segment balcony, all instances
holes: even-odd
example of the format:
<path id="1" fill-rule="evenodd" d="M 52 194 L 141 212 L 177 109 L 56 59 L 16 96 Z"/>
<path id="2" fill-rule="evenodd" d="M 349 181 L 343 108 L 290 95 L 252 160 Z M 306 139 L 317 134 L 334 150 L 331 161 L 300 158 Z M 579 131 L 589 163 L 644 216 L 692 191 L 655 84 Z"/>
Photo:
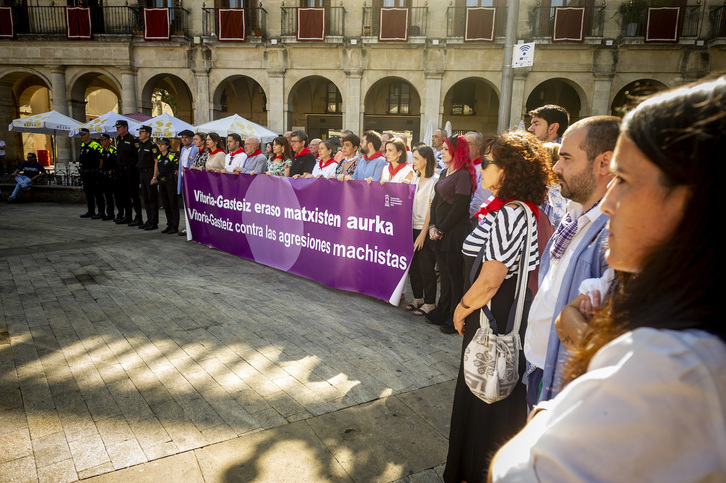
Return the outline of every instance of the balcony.
<path id="1" fill-rule="evenodd" d="M 647 42 L 676 42 L 681 38 L 694 38 L 698 37 L 701 24 L 701 5 L 684 5 L 676 0 L 669 2 L 658 1 L 657 3 L 633 0 L 630 4 L 620 6 L 619 10 L 622 21 L 622 36 L 626 39 L 643 39 Z"/>
<path id="2" fill-rule="evenodd" d="M 267 11 L 259 6 L 254 8 L 244 8 L 245 18 L 245 41 L 251 43 L 260 43 L 263 39 L 267 38 L 266 23 Z M 203 8 L 202 25 L 202 35 L 208 39 L 218 39 L 220 30 L 219 23 L 219 8 Z"/>
<path id="3" fill-rule="evenodd" d="M 22 39 L 64 37 L 69 33 L 66 10 L 66 6 L 27 6 L 23 7 L 13 7 L 12 11 L 15 34 Z M 130 36 L 143 33 L 143 9 L 124 6 L 104 6 L 102 7 L 90 7 L 90 31 L 93 36 L 100 35 Z M 188 36 L 188 22 L 189 12 L 182 8 L 171 8 L 169 13 L 170 19 L 170 34 Z"/>
<path id="4" fill-rule="evenodd" d="M 325 21 L 324 38 L 327 40 L 331 37 L 340 42 L 345 35 L 345 7 L 324 7 L 324 15 Z M 301 32 L 298 23 L 299 15 L 298 10 L 305 7 L 281 7 L 281 36 L 286 37 L 292 37 L 301 40 L 300 35 Z M 318 38 L 322 40 L 323 36 L 316 34 Z M 313 25 L 312 30 L 316 29 Z"/>
<path id="5" fill-rule="evenodd" d="M 540 6 L 534 8 L 531 16 L 532 36 L 541 39 L 546 38 L 556 41 L 583 41 L 588 38 L 602 38 L 603 34 L 605 17 L 605 7 L 601 6 L 593 7 L 584 7 L 584 19 L 582 14 L 571 9 L 561 9 L 560 12 L 566 11 L 575 12 L 575 14 L 562 20 L 563 24 L 558 23 L 558 32 L 555 32 L 555 16 L 557 7 L 544 7 Z M 564 32 L 572 30 L 578 33 L 576 36 L 561 35 L 560 29 Z"/>
<path id="6" fill-rule="evenodd" d="M 726 6 L 720 6 L 710 10 L 709 14 L 709 18 L 711 26 L 711 38 L 726 39 Z"/>
<path id="7" fill-rule="evenodd" d="M 476 21 L 471 11 L 467 14 L 468 7 L 448 7 L 446 20 L 447 22 L 447 40 L 462 41 L 468 42 L 477 41 L 485 41 L 481 37 L 473 35 L 471 31 L 472 23 Z M 506 32 L 507 12 L 507 7 L 494 7 L 494 19 L 492 40 L 497 39 L 503 40 Z M 484 31 L 489 31 L 490 24 L 482 26 Z M 481 28 L 476 30 L 481 33 Z M 466 28 L 468 23 L 469 29 Z"/>
<path id="8" fill-rule="evenodd" d="M 362 35 L 365 37 L 376 37 L 381 41 L 407 41 L 401 37 L 391 38 L 388 31 L 381 32 L 381 10 L 389 11 L 391 9 L 383 8 L 363 7 L 363 22 Z M 399 11 L 408 10 L 408 20 L 406 32 L 406 39 L 411 38 L 425 38 L 427 34 L 427 23 L 428 7 L 411 7 L 396 9 Z"/>

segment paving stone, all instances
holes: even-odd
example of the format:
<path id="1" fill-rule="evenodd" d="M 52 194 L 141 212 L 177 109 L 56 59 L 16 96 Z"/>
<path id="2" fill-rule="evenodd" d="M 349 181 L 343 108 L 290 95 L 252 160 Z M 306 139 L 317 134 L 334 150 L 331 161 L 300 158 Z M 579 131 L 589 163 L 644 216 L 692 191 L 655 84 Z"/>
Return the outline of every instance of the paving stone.
<path id="1" fill-rule="evenodd" d="M 32 440 L 33 452 L 35 456 L 36 467 L 41 468 L 71 458 L 68 443 L 63 432 L 59 432 L 45 436 Z"/>
<path id="2" fill-rule="evenodd" d="M 37 468 L 37 474 L 39 483 L 69 483 L 77 481 L 78 477 L 72 459 L 68 458 L 57 462 L 47 466 Z"/>
<path id="3" fill-rule="evenodd" d="M 32 448 L 30 436 L 27 428 L 25 429 L 21 429 L 13 432 L 0 435 L 0 464 L 25 457 L 32 454 Z"/>
<path id="4" fill-rule="evenodd" d="M 0 463 L 0 475 L 3 475 L 3 481 L 10 483 L 34 483 L 38 481 L 38 478 L 35 464 L 33 456 L 32 455 L 2 463 Z"/>
<path id="5" fill-rule="evenodd" d="M 98 434 L 82 439 L 68 442 L 74 464 L 78 472 L 106 464 L 110 461 L 103 442 Z"/>

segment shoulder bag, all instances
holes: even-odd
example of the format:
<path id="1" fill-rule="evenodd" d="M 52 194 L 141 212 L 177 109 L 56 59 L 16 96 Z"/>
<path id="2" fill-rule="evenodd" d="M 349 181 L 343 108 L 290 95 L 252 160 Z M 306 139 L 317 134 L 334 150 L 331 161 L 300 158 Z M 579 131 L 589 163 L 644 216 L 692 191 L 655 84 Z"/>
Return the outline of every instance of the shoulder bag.
<path id="1" fill-rule="evenodd" d="M 523 202 L 513 201 L 524 209 L 526 216 L 527 235 L 520 260 L 515 300 L 510 311 L 506 334 L 498 334 L 497 323 L 488 305 L 480 309 L 480 327 L 465 350 L 463 359 L 465 380 L 472 393 L 489 404 L 506 399 L 519 381 L 519 352 L 522 348 L 519 331 L 523 316 L 527 286 L 530 249 L 532 241 L 532 222 L 530 209 Z M 471 277 L 473 283 L 485 249 L 486 243 L 478 255 L 473 267 Z"/>

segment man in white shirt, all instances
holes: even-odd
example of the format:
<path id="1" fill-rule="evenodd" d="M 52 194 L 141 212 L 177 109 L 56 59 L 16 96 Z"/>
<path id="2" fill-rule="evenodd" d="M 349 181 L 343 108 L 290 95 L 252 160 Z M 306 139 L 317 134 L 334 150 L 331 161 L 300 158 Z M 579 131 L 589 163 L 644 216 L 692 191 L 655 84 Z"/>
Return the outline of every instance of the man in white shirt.
<path id="1" fill-rule="evenodd" d="M 441 151 L 443 146 L 443 140 L 448 137 L 448 133 L 443 129 L 438 129 L 433 132 L 432 138 L 432 145 L 437 163 L 437 167 L 436 170 L 437 174 L 441 172 L 441 170 L 446 168 L 446 164 L 443 162 L 442 157 Z"/>
<path id="2" fill-rule="evenodd" d="M 225 157 L 225 172 L 229 174 L 239 174 L 235 170 L 242 167 L 247 158 L 247 155 L 241 145 L 242 143 L 241 136 L 236 133 L 230 133 L 227 137 L 227 144 L 228 152 Z"/>
<path id="3" fill-rule="evenodd" d="M 603 241 L 606 235 L 605 224 L 608 217 L 600 211 L 599 204 L 611 179 L 610 162 L 619 132 L 620 119 L 612 116 L 594 116 L 575 123 L 564 134 L 559 160 L 553 168 L 560 180 L 562 195 L 570 200 L 567 207 L 567 214 L 543 251 L 539 275 L 539 287 L 530 309 L 524 344 L 524 351 L 528 364 L 526 379 L 528 387 L 527 398 L 530 405 L 553 398 L 561 388 L 562 379 L 561 372 L 568 353 L 554 328 L 554 321 L 565 306 L 577 296 L 580 283 L 587 279 L 600 277 L 605 269 Z"/>

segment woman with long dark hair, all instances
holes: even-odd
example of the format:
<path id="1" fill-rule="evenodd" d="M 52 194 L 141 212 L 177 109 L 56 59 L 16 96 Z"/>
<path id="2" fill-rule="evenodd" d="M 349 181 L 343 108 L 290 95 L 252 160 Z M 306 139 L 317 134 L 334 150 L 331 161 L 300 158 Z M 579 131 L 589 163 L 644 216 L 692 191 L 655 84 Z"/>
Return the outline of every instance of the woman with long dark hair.
<path id="1" fill-rule="evenodd" d="M 465 294 L 458 301 L 454 315 L 455 328 L 463 337 L 461 363 L 455 391 L 450 430 L 449 447 L 444 478 L 447 483 L 466 481 L 470 483 L 485 481 L 490 458 L 498 448 L 524 426 L 526 419 L 526 388 L 520 381 L 504 400 L 489 404 L 475 396 L 468 387 L 464 375 L 464 352 L 479 328 L 481 308 L 488 305 L 498 325 L 499 334 L 506 333 L 506 326 L 515 297 L 520 261 L 526 249 L 529 255 L 529 263 L 522 277 L 528 277 L 538 264 L 537 224 L 538 206 L 545 201 L 547 190 L 547 154 L 539 141 L 531 134 L 519 131 L 505 133 L 496 137 L 490 142 L 480 166 L 481 186 L 495 195 L 481 210 L 485 220 L 472 231 L 463 244 L 464 272 L 466 276 Z M 520 333 L 522 339 L 526 331 L 526 320 L 531 294 L 528 290 Z M 528 225 L 526 209 L 530 211 L 532 241 L 527 245 Z M 525 368 L 524 354 L 520 350 L 519 373 L 520 380 Z M 478 273 L 472 283 L 471 272 Z M 527 207 L 512 202 L 522 201 Z M 481 263 L 475 265 L 481 253 Z"/>
<path id="2" fill-rule="evenodd" d="M 208 171 L 220 173 L 225 172 L 225 159 L 226 153 L 223 147 L 223 143 L 221 137 L 216 133 L 212 132 L 207 134 L 206 145 L 209 151 L 209 156 L 205 168 Z"/>
<path id="3" fill-rule="evenodd" d="M 611 165 L 615 176 L 602 203 L 602 211 L 609 215 L 606 260 L 615 269 L 627 273 L 615 294 L 593 320 L 582 343 L 569 360 L 570 383 L 553 399 L 537 406 L 529 424 L 499 452 L 490 470 L 495 481 L 722 481 L 726 475 L 726 332 L 719 304 L 724 270 L 717 228 L 722 216 L 720 203 L 723 181 L 723 155 L 726 149 L 726 76 L 722 76 L 652 96 L 625 116 Z"/>
<path id="4" fill-rule="evenodd" d="M 425 229 L 429 224 L 430 208 L 434 195 L 434 189 L 439 177 L 435 172 L 436 164 L 435 156 L 432 148 L 425 145 L 413 148 L 413 167 L 417 174 L 410 183 L 416 186 L 413 203 L 413 215 L 412 220 L 414 249 L 414 253 L 409 272 L 414 301 L 406 306 L 407 310 L 418 316 L 425 315 L 435 309 L 437 285 L 435 269 L 435 256 Z"/>
<path id="5" fill-rule="evenodd" d="M 269 176 L 281 176 L 288 177 L 292 163 L 292 152 L 288 140 L 283 136 L 278 136 L 273 141 L 273 153 L 274 157 L 270 160 L 269 159 L 266 173 Z"/>
<path id="6" fill-rule="evenodd" d="M 464 136 L 454 136 L 444 139 L 442 147 L 442 159 L 448 168 L 441 171 L 439 180 L 435 187 L 435 193 L 430 212 L 429 234 L 436 256 L 440 277 L 441 291 L 437 307 L 425 316 L 429 322 L 440 326 L 442 332 L 452 334 L 456 332 L 452 320 L 454 309 L 463 294 L 464 278 L 462 248 L 465 239 L 472 230 L 469 215 L 470 200 L 477 184 L 476 172 L 473 166 L 467 141 Z"/>

